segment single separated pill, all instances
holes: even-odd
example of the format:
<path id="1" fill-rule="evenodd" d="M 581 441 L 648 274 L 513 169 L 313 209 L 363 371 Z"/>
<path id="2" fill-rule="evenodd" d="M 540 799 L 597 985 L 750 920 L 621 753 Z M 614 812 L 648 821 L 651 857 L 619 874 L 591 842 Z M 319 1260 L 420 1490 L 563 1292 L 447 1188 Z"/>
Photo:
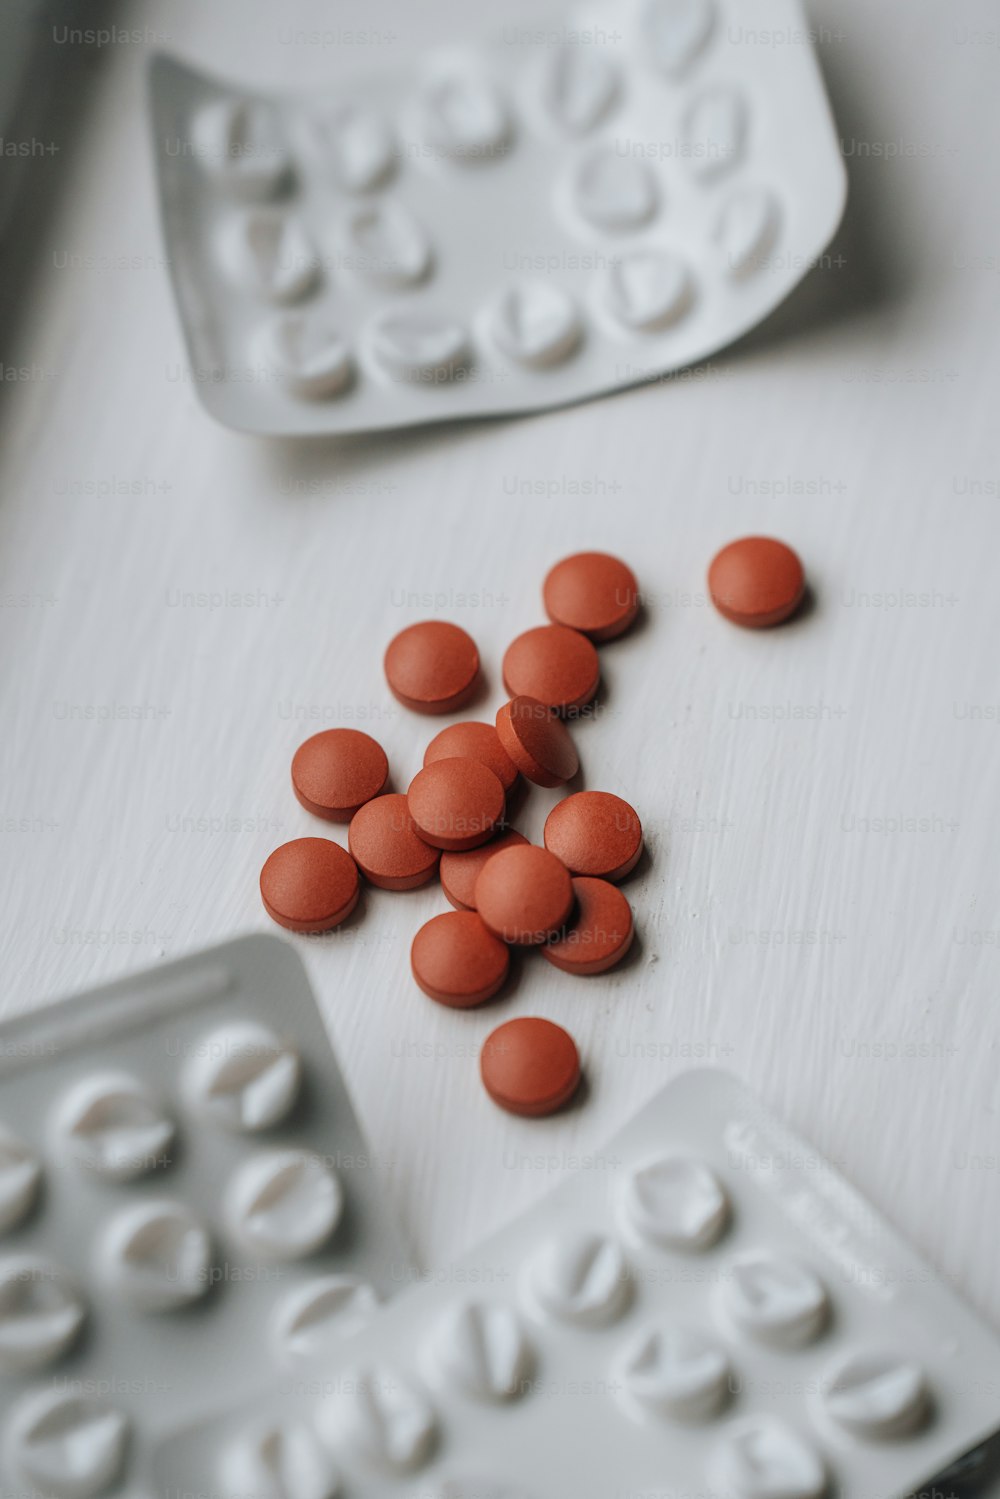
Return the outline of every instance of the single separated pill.
<path id="1" fill-rule="evenodd" d="M 601 552 L 584 552 L 563 559 L 550 570 L 543 583 L 543 602 L 547 614 L 554 623 L 572 628 L 599 642 L 615 638 L 629 628 L 638 613 L 639 597 L 637 580 L 629 567 L 617 558 Z"/>
<path id="2" fill-rule="evenodd" d="M 305 741 L 294 754 L 291 771 L 293 789 L 298 800 L 308 811 L 334 822 L 348 823 L 358 809 L 384 789 L 388 776 L 388 761 L 384 750 L 371 736 L 353 729 L 337 728 L 318 733 Z"/>
<path id="3" fill-rule="evenodd" d="M 526 845 L 528 841 L 523 835 L 512 828 L 492 838 L 490 842 L 468 851 L 442 853 L 440 865 L 440 875 L 442 888 L 449 902 L 459 910 L 476 910 L 475 885 L 480 873 L 490 858 L 507 847 Z"/>
<path id="4" fill-rule="evenodd" d="M 506 791 L 510 789 L 519 773 L 500 741 L 498 732 L 494 725 L 476 721 L 465 721 L 447 726 L 432 739 L 425 752 L 423 762 L 425 767 L 438 760 L 460 757 L 476 760 L 487 766 L 498 778 Z"/>
<path id="5" fill-rule="evenodd" d="M 575 776 L 579 768 L 579 760 L 570 734 L 547 705 L 528 695 L 521 695 L 513 698 L 496 713 L 496 726 L 502 745 L 521 773 L 535 784 L 549 788 L 563 784 Z"/>
<path id="6" fill-rule="evenodd" d="M 566 972 L 579 975 L 594 975 L 606 972 L 620 962 L 631 946 L 634 932 L 632 914 L 628 901 L 615 886 L 602 879 L 576 877 L 571 881 L 576 905 L 573 915 L 564 932 L 541 948 L 543 955 L 555 966 Z"/>
<path id="7" fill-rule="evenodd" d="M 524 945 L 536 945 L 550 940 L 562 930 L 573 907 L 573 890 L 569 872 L 554 854 L 533 844 L 509 846 L 488 860 L 477 878 L 475 890 L 476 909 L 491 931 L 506 942 Z"/>
<path id="8" fill-rule="evenodd" d="M 478 649 L 468 634 L 456 625 L 443 621 L 425 621 L 407 627 L 390 642 L 384 657 L 384 669 L 390 689 L 399 701 L 415 711 L 430 714 L 450 713 L 462 707 L 472 695 L 477 685 L 480 664 Z"/>
<path id="9" fill-rule="evenodd" d="M 784 543 L 773 538 L 751 536 L 730 543 L 714 556 L 708 572 L 709 591 L 714 605 L 730 621 L 749 628 L 767 628 L 786 621 L 799 607 L 805 594 L 805 577 L 802 564 L 796 553 Z"/>
<path id="10" fill-rule="evenodd" d="M 481 1076 L 485 1089 L 494 1102 L 510 1113 L 528 1117 L 540 1117 L 554 1113 L 570 1100 L 579 1085 L 581 1073 L 578 1050 L 571 1036 L 560 1026 L 542 1018 L 522 1017 L 507 1022 L 494 1030 L 483 1045 L 480 1061 Z"/>
<path id="11" fill-rule="evenodd" d="M 623 879 L 635 868 L 642 851 L 642 828 L 638 816 L 628 803 L 613 794 L 599 791 L 584 791 L 572 795 L 556 805 L 546 820 L 543 834 L 545 847 L 555 854 L 573 874 L 615 881 Z"/>
<path id="12" fill-rule="evenodd" d="M 411 950 L 411 968 L 417 984 L 432 999 L 453 1008 L 469 1008 L 485 1002 L 498 992 L 507 977 L 510 959 L 507 945 L 489 930 L 475 911 L 452 911 L 437 915 L 421 927 L 414 938 Z"/>
<path id="13" fill-rule="evenodd" d="M 360 888 L 357 865 L 349 853 L 339 845 L 325 838 L 308 837 L 293 840 L 279 847 L 266 860 L 260 875 L 260 890 L 265 909 L 278 924 L 297 933 L 317 933 L 332 929 L 347 919 L 357 904 Z"/>
<path id="14" fill-rule="evenodd" d="M 487 842 L 504 813 L 505 793 L 502 784 L 490 769 L 479 761 L 463 758 L 451 758 L 433 762 L 417 773 L 408 789 L 407 804 L 418 834 L 432 846 L 450 850 L 465 850 Z"/>
<path id="15" fill-rule="evenodd" d="M 363 806 L 352 819 L 348 834 L 349 849 L 366 879 L 379 888 L 397 891 L 412 889 L 424 885 L 434 878 L 440 857 L 440 849 L 431 846 L 418 835 L 404 794 L 392 793 L 374 799 Z"/>
<path id="16" fill-rule="evenodd" d="M 597 652 L 591 641 L 577 630 L 556 623 L 534 628 L 518 636 L 507 649 L 503 659 L 503 681 L 511 696 L 531 696 L 559 713 L 579 708 L 590 702 L 596 693 L 600 678 L 600 667 Z"/>

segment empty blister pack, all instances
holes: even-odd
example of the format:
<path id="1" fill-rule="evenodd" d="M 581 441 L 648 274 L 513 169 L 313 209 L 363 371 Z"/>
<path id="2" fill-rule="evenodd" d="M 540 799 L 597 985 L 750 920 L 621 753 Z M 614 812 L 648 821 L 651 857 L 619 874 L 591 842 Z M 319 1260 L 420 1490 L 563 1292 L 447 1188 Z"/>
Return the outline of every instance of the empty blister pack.
<path id="1" fill-rule="evenodd" d="M 4 1025 L 0 1037 L 0 1447 L 4 1496 L 52 1499 L 147 1493 L 151 1445 L 170 1428 L 265 1388 L 269 1375 L 296 1378 L 321 1348 L 359 1326 L 405 1272 L 405 1259 L 300 960 L 291 947 L 271 937 L 250 937 L 71 999 Z"/>
<path id="2" fill-rule="evenodd" d="M 152 75 L 153 129 L 165 239 L 194 382 L 210 412 L 230 426 L 268 434 L 342 433 L 544 408 L 624 387 L 701 362 L 754 326 L 782 301 L 824 251 L 843 212 L 847 179 L 805 18 L 798 0 L 610 0 L 550 31 L 534 21 L 492 45 L 432 52 L 401 70 L 343 77 L 327 93 L 300 98 L 251 95 L 162 56 Z"/>
<path id="3" fill-rule="evenodd" d="M 609 1146 L 529 1213 L 430 1283 L 399 1298 L 325 1364 L 322 1383 L 306 1398 L 274 1397 L 174 1438 L 157 1456 L 156 1475 L 163 1494 L 197 1493 L 205 1499 L 374 1499 L 390 1492 L 402 1499 L 515 1499 L 716 1496 L 720 1499 L 880 1499 L 908 1495 L 974 1452 L 1000 1424 L 1000 1344 L 831 1167 L 783 1128 L 744 1087 L 724 1072 L 691 1071 L 666 1088 Z"/>

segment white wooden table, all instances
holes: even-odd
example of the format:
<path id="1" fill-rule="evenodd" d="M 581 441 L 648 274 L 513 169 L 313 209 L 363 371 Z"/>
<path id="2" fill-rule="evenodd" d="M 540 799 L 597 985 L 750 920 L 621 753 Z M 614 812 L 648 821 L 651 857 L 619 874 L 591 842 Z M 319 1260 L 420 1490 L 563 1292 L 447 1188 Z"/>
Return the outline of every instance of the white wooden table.
<path id="1" fill-rule="evenodd" d="M 989 0 L 816 1 L 813 12 L 853 185 L 837 266 L 818 272 L 766 328 L 692 377 L 540 418 L 342 443 L 256 442 L 219 429 L 204 416 L 188 379 L 158 238 L 144 116 L 144 64 L 155 41 L 222 73 L 266 85 L 311 84 L 525 14 L 512 7 L 475 20 L 462 0 L 358 0 L 257 3 L 140 0 L 116 19 L 152 35 L 91 54 L 85 105 L 54 164 L 38 162 L 37 195 L 53 199 L 18 293 L 17 337 L 5 347 L 2 403 L 0 561 L 6 665 L 3 682 L 4 1009 L 8 1013 L 267 923 L 257 896 L 257 870 L 277 842 L 323 830 L 292 799 L 287 768 L 297 742 L 321 726 L 357 722 L 383 740 L 403 789 L 436 726 L 393 707 L 379 665 L 386 640 L 443 591 L 443 614 L 473 631 L 489 669 L 491 714 L 505 642 L 541 617 L 539 586 L 547 566 L 572 549 L 606 547 L 635 564 L 648 598 L 643 628 L 606 650 L 605 710 L 578 731 L 588 784 L 624 794 L 648 826 L 649 867 L 627 887 L 642 932 L 638 952 L 621 972 L 586 984 L 529 961 L 508 999 L 476 1014 L 453 1014 L 423 999 L 407 973 L 411 934 L 445 903 L 438 887 L 403 896 L 374 892 L 342 934 L 300 943 L 394 1200 L 421 1262 L 439 1264 L 537 1197 L 679 1069 L 707 1060 L 741 1073 L 868 1192 L 986 1316 L 1000 1323 L 996 1254 L 1000 1152 L 1000 869 L 995 818 L 1000 781 L 997 361 L 999 210 L 995 189 L 1000 51 L 973 34 L 997 27 Z M 533 1012 L 564 1022 L 582 1045 L 589 1084 L 585 1106 L 538 1125 L 500 1115 L 481 1092 L 475 1058 L 483 1036 L 502 1019 Z M 742 634 L 705 606 L 705 565 L 720 543 L 751 530 L 778 533 L 802 552 L 816 597 L 807 618 L 773 635 Z M 299 30 L 362 26 L 379 39 L 342 48 L 295 38 Z M 555 794 L 533 791 L 520 826 L 536 838 Z"/>

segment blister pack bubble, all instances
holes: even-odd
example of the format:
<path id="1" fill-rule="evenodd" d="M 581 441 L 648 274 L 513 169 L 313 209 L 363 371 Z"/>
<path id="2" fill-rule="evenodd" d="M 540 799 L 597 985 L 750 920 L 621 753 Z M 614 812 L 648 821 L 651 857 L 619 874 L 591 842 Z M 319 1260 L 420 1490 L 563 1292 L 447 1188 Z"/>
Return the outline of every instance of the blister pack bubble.
<path id="1" fill-rule="evenodd" d="M 607 0 L 550 28 L 531 20 L 490 45 L 435 50 L 402 69 L 344 76 L 326 91 L 302 97 L 258 95 L 161 55 L 152 69 L 153 136 L 166 245 L 194 384 L 210 413 L 231 427 L 270 434 L 343 433 L 541 409 L 598 395 L 697 365 L 761 322 L 820 258 L 842 216 L 847 179 L 800 0 Z"/>
<path id="2" fill-rule="evenodd" d="M 756 1097 L 727 1073 L 707 1070 L 687 1073 L 665 1088 L 604 1151 L 582 1158 L 580 1171 L 524 1216 L 440 1275 L 399 1297 L 324 1365 L 322 1379 L 307 1398 L 274 1397 L 177 1436 L 157 1455 L 156 1476 L 163 1494 L 197 1493 L 207 1499 L 374 1499 L 390 1493 L 402 1499 L 605 1499 L 614 1494 L 660 1499 L 889 1499 L 922 1491 L 961 1462 L 970 1469 L 1000 1424 L 1000 1343 L 832 1167 L 773 1118 Z"/>
<path id="3" fill-rule="evenodd" d="M 71 1499 L 148 1494 L 151 1447 L 170 1429 L 260 1391 L 276 1380 L 294 1381 L 328 1345 L 356 1329 L 403 1278 L 408 1265 L 300 960 L 290 945 L 255 935 L 81 995 L 5 1024 L 0 1035 L 0 1492 L 12 1499 Z"/>

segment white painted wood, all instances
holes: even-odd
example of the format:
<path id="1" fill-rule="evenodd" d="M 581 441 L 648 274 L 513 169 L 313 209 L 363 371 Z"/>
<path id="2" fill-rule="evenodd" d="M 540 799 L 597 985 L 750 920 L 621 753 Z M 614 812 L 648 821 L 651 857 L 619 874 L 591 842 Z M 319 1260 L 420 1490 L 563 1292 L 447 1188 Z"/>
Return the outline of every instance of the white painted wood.
<path id="1" fill-rule="evenodd" d="M 482 646 L 496 707 L 500 653 L 513 634 L 541 618 L 539 585 L 550 562 L 581 546 L 607 547 L 635 563 L 648 597 L 643 628 L 607 650 L 604 710 L 578 733 L 588 782 L 628 796 L 649 828 L 650 867 L 628 886 L 642 932 L 639 953 L 621 973 L 585 984 L 529 961 L 511 997 L 479 1014 L 452 1014 L 423 999 L 407 974 L 410 935 L 444 900 L 437 889 L 400 897 L 374 892 L 344 933 L 300 943 L 390 1188 L 421 1262 L 437 1265 L 537 1197 L 672 1075 L 695 1060 L 738 1071 L 837 1162 L 987 1315 L 997 1321 L 1000 879 L 995 820 L 1000 777 L 997 382 L 997 51 L 971 37 L 996 25 L 988 0 L 878 5 L 848 0 L 813 9 L 853 181 L 840 265 L 821 270 L 769 327 L 691 376 L 541 418 L 363 441 L 291 444 L 242 439 L 209 423 L 190 389 L 161 258 L 143 113 L 144 45 L 101 50 L 63 193 L 38 250 L 21 338 L 3 357 L 45 377 L 4 382 L 0 546 L 5 672 L 3 969 L 6 1013 L 266 923 L 255 888 L 260 862 L 277 842 L 318 828 L 291 798 L 287 765 L 299 739 L 322 724 L 363 723 L 387 744 L 397 785 L 405 786 L 435 725 L 395 710 L 379 669 L 385 641 L 441 591 Z M 145 1 L 127 13 L 187 55 L 236 78 L 289 87 L 408 57 L 415 46 L 516 18 L 514 8 L 475 19 L 460 1 L 254 4 Z M 527 1012 L 567 1023 L 587 1058 L 588 1103 L 558 1120 L 534 1125 L 499 1115 L 480 1091 L 475 1053 L 494 1023 Z M 728 627 L 704 602 L 704 567 L 721 542 L 751 530 L 778 532 L 802 551 L 816 595 L 813 610 L 796 626 L 759 638 Z M 339 48 L 286 40 L 295 28 L 363 26 L 387 39 Z M 536 836 L 553 795 L 533 792 L 520 825 Z M 856 142 L 894 142 L 903 156 L 861 157 Z M 103 257 L 137 256 L 138 269 L 107 269 Z M 213 591 L 244 596 L 212 608 Z"/>

